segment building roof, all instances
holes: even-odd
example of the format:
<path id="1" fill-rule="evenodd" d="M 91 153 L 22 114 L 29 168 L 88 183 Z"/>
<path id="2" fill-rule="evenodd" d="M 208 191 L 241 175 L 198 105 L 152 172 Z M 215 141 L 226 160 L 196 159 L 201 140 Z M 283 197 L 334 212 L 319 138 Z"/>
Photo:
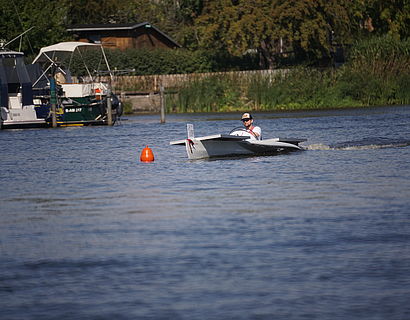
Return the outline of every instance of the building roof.
<path id="1" fill-rule="evenodd" d="M 137 29 L 143 27 L 147 28 L 151 28 L 166 38 L 173 43 L 178 47 L 182 47 L 170 37 L 148 22 L 143 22 L 141 23 L 137 23 L 115 24 L 92 24 L 74 25 L 67 28 L 67 32 L 78 32 L 103 31 L 128 30 L 132 30 Z"/>

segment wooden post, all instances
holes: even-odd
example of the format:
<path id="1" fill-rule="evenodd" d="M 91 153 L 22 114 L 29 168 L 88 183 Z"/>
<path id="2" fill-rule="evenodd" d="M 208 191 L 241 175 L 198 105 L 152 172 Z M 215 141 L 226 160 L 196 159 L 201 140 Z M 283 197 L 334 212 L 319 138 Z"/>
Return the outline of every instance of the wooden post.
<path id="1" fill-rule="evenodd" d="M 56 83 L 54 77 L 54 73 L 53 75 L 50 79 L 50 101 L 51 105 L 52 121 L 52 127 L 55 128 L 57 127 L 56 112 L 57 97 L 56 88 Z"/>
<path id="2" fill-rule="evenodd" d="M 108 84 L 107 95 L 106 100 L 107 98 L 107 123 L 110 127 L 111 126 L 113 125 L 112 112 L 112 103 L 111 96 L 112 98 L 111 87 L 111 78 Z"/>
<path id="3" fill-rule="evenodd" d="M 161 81 L 160 88 L 160 103 L 161 117 L 160 121 L 161 123 L 165 123 L 165 102 L 164 87 Z"/>

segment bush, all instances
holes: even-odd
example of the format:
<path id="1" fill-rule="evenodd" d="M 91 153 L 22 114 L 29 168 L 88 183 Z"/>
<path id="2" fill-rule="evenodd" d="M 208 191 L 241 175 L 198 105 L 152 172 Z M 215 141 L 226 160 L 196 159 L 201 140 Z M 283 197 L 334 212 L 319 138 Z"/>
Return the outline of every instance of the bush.
<path id="1" fill-rule="evenodd" d="M 128 49 L 124 51 L 116 49 L 105 50 L 111 69 L 124 70 L 130 70 L 135 69 L 134 74 L 139 75 L 177 74 L 200 72 L 208 72 L 212 70 L 212 63 L 206 55 L 202 54 L 198 51 L 195 52 L 182 49 Z M 103 57 L 91 52 L 83 52 L 82 56 L 76 56 L 71 63 L 71 70 L 73 74 L 83 76 L 87 74 L 85 66 L 86 64 L 90 71 L 99 70 L 106 70 L 104 63 Z"/>
<path id="2" fill-rule="evenodd" d="M 206 56 L 197 51 L 190 51 L 182 49 L 137 49 L 128 49 L 124 51 L 116 50 L 108 50 L 107 53 L 108 58 L 111 64 L 111 68 L 124 69 L 135 69 L 135 74 L 138 75 L 175 74 L 191 73 L 196 72 L 209 72 L 211 69 L 211 63 Z"/>
<path id="3" fill-rule="evenodd" d="M 185 49 L 168 49 L 158 48 L 156 49 L 128 49 L 123 51 L 118 49 L 105 49 L 106 53 L 111 69 L 126 70 L 135 69 L 135 75 L 142 75 L 180 74 L 189 73 L 197 73 L 221 71 L 258 69 L 256 56 L 246 55 L 242 57 L 234 57 L 224 52 L 204 51 L 200 50 L 192 51 Z M 95 53 L 83 52 L 83 58 L 77 57 L 73 61 L 71 70 L 80 75 L 85 75 L 86 73 L 82 59 L 86 62 L 87 66 L 92 66 L 89 70 L 98 70 L 104 61 L 102 56 L 96 56 Z"/>

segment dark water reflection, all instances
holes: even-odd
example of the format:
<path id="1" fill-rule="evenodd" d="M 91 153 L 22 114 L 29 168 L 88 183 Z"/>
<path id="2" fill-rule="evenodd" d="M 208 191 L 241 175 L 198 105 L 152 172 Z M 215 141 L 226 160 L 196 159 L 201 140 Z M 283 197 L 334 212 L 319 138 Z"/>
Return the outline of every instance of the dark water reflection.
<path id="1" fill-rule="evenodd" d="M 410 169 L 410 107 L 397 107 L 360 110 L 301 112 L 285 114 L 263 113 L 255 115 L 264 132 L 264 137 L 287 136 L 307 138 L 307 151 L 277 156 L 188 161 L 182 147 L 168 145 L 169 141 L 184 138 L 186 122 L 194 123 L 197 136 L 227 132 L 239 122 L 236 114 L 186 115 L 169 115 L 165 124 L 159 124 L 159 115 L 130 117 L 119 126 L 107 127 L 1 131 L 0 136 L 0 191 L 0 319 L 15 319 L 410 319 L 408 300 L 410 292 Z M 149 164 L 139 162 L 139 154 L 146 144 L 153 149 L 157 161 Z"/>

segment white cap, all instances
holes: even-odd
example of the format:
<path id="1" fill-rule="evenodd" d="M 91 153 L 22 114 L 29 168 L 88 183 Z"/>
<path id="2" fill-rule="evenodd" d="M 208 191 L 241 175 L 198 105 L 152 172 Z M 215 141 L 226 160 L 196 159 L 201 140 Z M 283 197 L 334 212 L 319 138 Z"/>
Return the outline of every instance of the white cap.
<path id="1" fill-rule="evenodd" d="M 252 119 L 252 117 L 250 113 L 244 113 L 241 118 L 242 119 Z"/>

